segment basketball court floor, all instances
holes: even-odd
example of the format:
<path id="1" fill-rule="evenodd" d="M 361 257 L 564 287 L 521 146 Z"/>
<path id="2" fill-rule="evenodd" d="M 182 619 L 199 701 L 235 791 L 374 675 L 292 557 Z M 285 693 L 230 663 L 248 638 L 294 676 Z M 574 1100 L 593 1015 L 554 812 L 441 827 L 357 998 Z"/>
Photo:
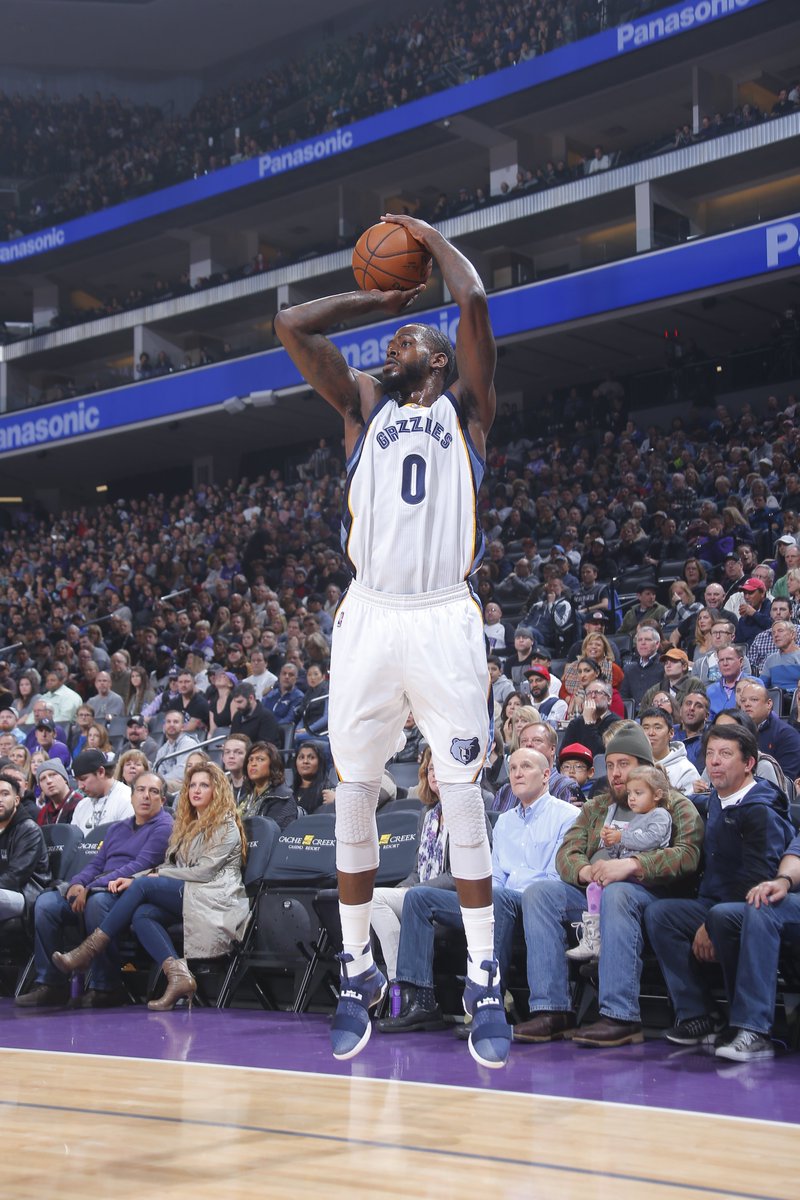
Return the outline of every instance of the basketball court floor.
<path id="1" fill-rule="evenodd" d="M 325 1016 L 198 1008 L 156 1015 L 141 1007 L 104 1011 L 29 1012 L 4 999 L 0 1003 L 0 1105 L 3 1132 L 3 1195 L 8 1200 L 87 1196 L 109 1200 L 143 1196 L 229 1200 L 254 1197 L 337 1197 L 367 1196 L 529 1200 L 650 1200 L 732 1198 L 744 1200 L 796 1200 L 800 1192 L 800 1055 L 781 1053 L 770 1064 L 733 1064 L 656 1040 L 615 1050 L 586 1052 L 566 1043 L 543 1046 L 515 1045 L 507 1070 L 481 1069 L 451 1032 L 373 1037 L 363 1054 L 348 1064 L 330 1058 Z"/>

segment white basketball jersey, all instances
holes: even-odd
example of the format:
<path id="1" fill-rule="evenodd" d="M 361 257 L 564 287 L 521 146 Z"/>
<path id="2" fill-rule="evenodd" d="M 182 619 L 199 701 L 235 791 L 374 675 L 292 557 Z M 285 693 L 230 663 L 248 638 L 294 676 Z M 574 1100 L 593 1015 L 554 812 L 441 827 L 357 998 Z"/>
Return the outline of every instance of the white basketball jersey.
<path id="1" fill-rule="evenodd" d="M 436 591 L 463 582 L 479 563 L 483 550 L 483 535 L 477 519 L 477 495 L 485 465 L 473 446 L 455 398 L 447 391 L 429 407 L 399 403 L 387 396 L 374 410 L 349 461 L 342 530 L 343 549 L 357 581 L 367 588 L 393 594 L 412 595 Z"/>

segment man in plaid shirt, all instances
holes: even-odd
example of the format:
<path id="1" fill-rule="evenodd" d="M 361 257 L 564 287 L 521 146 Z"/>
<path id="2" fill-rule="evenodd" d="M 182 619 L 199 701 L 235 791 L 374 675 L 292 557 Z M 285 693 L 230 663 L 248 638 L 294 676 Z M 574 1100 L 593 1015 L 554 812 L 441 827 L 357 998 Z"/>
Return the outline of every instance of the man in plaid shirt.
<path id="1" fill-rule="evenodd" d="M 621 722 L 623 727 L 610 738 L 606 751 L 608 789 L 587 801 L 574 825 L 567 831 L 555 862 L 561 881 L 542 880 L 529 885 L 522 898 L 525 934 L 531 968 L 530 1020 L 515 1027 L 514 1040 L 526 1042 L 548 1042 L 568 1036 L 579 1045 L 590 1047 L 618 1046 L 644 1040 L 638 1007 L 643 945 L 642 920 L 646 907 L 655 900 L 669 894 L 672 885 L 697 871 L 703 834 L 702 820 L 692 801 L 671 790 L 666 805 L 673 823 L 670 847 L 624 858 L 610 859 L 599 838 L 612 804 L 616 805 L 614 824 L 630 820 L 633 815 L 626 803 L 626 782 L 629 771 L 640 764 L 653 765 L 651 746 L 640 727 Z M 601 910 L 602 948 L 599 960 L 599 990 L 600 1020 L 575 1032 L 569 985 L 566 929 L 570 922 L 579 922 L 586 907 L 585 887 L 593 880 L 603 887 Z"/>

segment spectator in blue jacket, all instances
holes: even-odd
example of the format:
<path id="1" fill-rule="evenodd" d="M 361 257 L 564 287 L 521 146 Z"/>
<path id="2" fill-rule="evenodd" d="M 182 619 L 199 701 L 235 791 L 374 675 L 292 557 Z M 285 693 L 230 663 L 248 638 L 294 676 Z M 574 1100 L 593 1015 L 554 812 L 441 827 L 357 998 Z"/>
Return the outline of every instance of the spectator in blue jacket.
<path id="1" fill-rule="evenodd" d="M 281 668 L 278 680 L 278 684 L 262 697 L 262 703 L 264 707 L 273 713 L 279 724 L 296 723 L 304 700 L 304 693 L 297 687 L 298 672 L 297 667 L 291 663 L 285 663 Z"/>
<path id="2" fill-rule="evenodd" d="M 789 619 L 772 621 L 771 635 L 776 647 L 775 652 L 768 655 L 764 661 L 760 674 L 761 679 L 766 687 L 776 687 L 788 692 L 794 692 L 800 679 L 800 647 L 797 642 L 796 627 Z"/>
<path id="3" fill-rule="evenodd" d="M 773 1058 L 774 1051 L 769 1035 L 772 1026 L 777 986 L 779 956 L 784 932 L 796 941 L 800 917 L 800 837 L 795 837 L 788 845 L 773 877 L 764 879 L 749 890 L 743 903 L 718 904 L 709 912 L 706 923 L 716 956 L 722 967 L 727 992 L 730 998 L 729 1025 L 735 1032 L 731 1039 L 715 1047 L 715 1054 L 721 1058 L 747 1062 Z"/>
<path id="4" fill-rule="evenodd" d="M 773 710 L 773 703 L 763 682 L 755 679 L 742 684 L 739 690 L 739 706 L 755 722 L 758 732 L 758 749 L 776 759 L 786 776 L 793 780 L 800 778 L 800 733 L 791 725 L 779 718 Z"/>
<path id="5" fill-rule="evenodd" d="M 697 899 L 665 899 L 651 904 L 645 911 L 645 926 L 666 980 L 677 1022 L 665 1035 L 668 1040 L 683 1045 L 703 1044 L 717 1032 L 704 964 L 715 961 L 715 950 L 705 923 L 715 904 L 743 903 L 749 891 L 762 880 L 772 878 L 795 832 L 786 815 L 786 799 L 774 785 L 753 776 L 759 748 L 752 732 L 735 724 L 713 725 L 706 734 L 706 767 L 711 784 L 704 842 L 704 870 Z"/>
<path id="6" fill-rule="evenodd" d="M 35 943 L 35 987 L 29 992 L 16 998 L 19 1007 L 65 1007 L 69 998 L 69 982 L 51 962 L 52 953 L 62 948 L 64 929 L 70 926 L 79 926 L 82 918 L 88 935 L 96 929 L 120 897 L 107 890 L 108 884 L 116 879 L 129 877 L 163 863 L 173 823 L 171 815 L 164 810 L 165 785 L 158 775 L 146 771 L 135 782 L 132 794 L 134 816 L 112 824 L 93 859 L 65 885 L 56 890 L 45 891 L 38 897 L 34 911 Z M 81 998 L 80 1006 L 90 1008 L 110 1007 L 125 1002 L 119 984 L 119 964 L 112 942 L 106 951 L 94 960 L 87 990 Z"/>
<path id="7" fill-rule="evenodd" d="M 310 740 L 327 744 L 328 722 L 329 682 L 327 671 L 320 664 L 312 663 L 307 667 L 306 678 L 309 685 L 304 697 L 293 741 L 298 745 Z"/>
<path id="8" fill-rule="evenodd" d="M 711 721 L 715 719 L 720 711 L 737 706 L 736 687 L 740 680 L 746 677 L 743 670 L 744 656 L 742 648 L 736 645 L 731 645 L 719 651 L 717 657 L 721 678 L 707 689 Z"/>
<path id="9" fill-rule="evenodd" d="M 740 586 L 744 599 L 740 605 L 735 637 L 736 642 L 749 646 L 757 636 L 771 627 L 770 611 L 772 602 L 767 598 L 767 584 L 759 578 L 754 576 L 745 580 Z"/>

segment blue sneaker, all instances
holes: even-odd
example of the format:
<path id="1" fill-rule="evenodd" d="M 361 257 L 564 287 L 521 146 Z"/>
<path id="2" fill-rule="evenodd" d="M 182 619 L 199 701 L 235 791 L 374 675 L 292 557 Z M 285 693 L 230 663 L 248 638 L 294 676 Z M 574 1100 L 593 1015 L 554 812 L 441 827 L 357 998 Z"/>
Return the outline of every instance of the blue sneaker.
<path id="1" fill-rule="evenodd" d="M 341 966 L 340 988 L 338 1004 L 331 1026 L 331 1044 L 334 1057 L 338 1060 L 345 1060 L 356 1056 L 366 1045 L 371 1035 L 372 1027 L 369 1010 L 377 1006 L 383 998 L 387 989 L 387 980 L 374 963 L 367 970 L 356 976 L 348 977 L 347 965 L 353 962 L 353 955 L 343 953 L 337 956 Z"/>
<path id="2" fill-rule="evenodd" d="M 512 1031 L 506 1018 L 500 985 L 481 986 L 467 976 L 463 1000 L 464 1011 L 473 1018 L 468 1043 L 472 1058 L 481 1065 L 490 1068 L 501 1068 L 507 1061 L 511 1043 Z M 483 961 L 480 968 L 486 971 L 491 980 L 497 975 L 497 961 Z"/>

